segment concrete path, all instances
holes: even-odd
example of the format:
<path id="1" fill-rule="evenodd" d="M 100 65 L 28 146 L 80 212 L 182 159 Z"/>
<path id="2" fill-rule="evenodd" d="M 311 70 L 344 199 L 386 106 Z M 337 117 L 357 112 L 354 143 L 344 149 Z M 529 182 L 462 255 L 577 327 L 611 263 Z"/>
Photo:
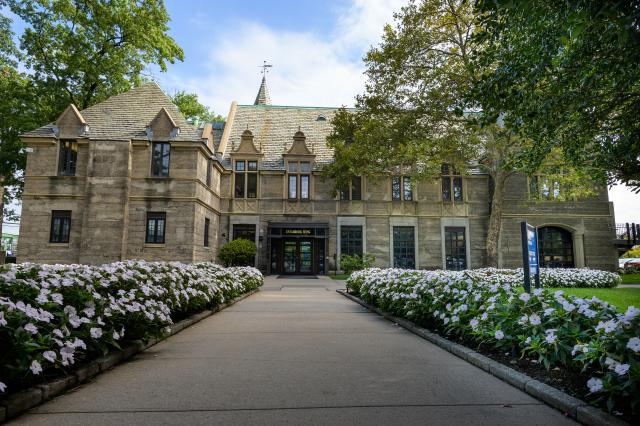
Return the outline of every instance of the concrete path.
<path id="1" fill-rule="evenodd" d="M 467 425 L 471 424 L 502 425 L 559 425 L 572 423 L 559 412 L 447 352 L 368 311 L 334 292 L 342 283 L 326 279 L 268 279 L 260 292 L 166 340 L 69 393 L 32 410 L 12 423 L 18 425 L 139 425 L 220 424 L 229 425 L 296 424 Z"/>

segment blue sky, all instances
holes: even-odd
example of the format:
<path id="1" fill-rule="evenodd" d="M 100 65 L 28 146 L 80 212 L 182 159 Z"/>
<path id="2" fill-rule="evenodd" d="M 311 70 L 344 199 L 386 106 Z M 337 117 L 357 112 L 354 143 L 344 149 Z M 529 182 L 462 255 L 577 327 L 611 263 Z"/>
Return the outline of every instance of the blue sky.
<path id="1" fill-rule="evenodd" d="M 393 12 L 405 4 L 407 0 L 261 0 L 214 1 L 196 0 L 166 0 L 166 6 L 171 17 L 170 34 L 185 51 L 185 60 L 169 66 L 167 73 L 162 73 L 154 66 L 147 70 L 166 91 L 186 90 L 198 94 L 201 102 L 214 109 L 216 113 L 226 116 L 233 99 L 241 103 L 253 103 L 261 78 L 259 65 L 265 60 L 274 65 L 267 78 L 273 104 L 285 105 L 330 106 L 353 105 L 354 96 L 361 92 L 365 82 L 362 59 L 369 47 L 379 42 L 384 24 L 393 22 Z M 617 222 L 636 221 L 640 218 L 640 196 L 622 187 L 615 187 L 610 192 L 610 198 L 615 204 Z M 17 24 L 15 32 L 20 33 L 22 29 Z"/>

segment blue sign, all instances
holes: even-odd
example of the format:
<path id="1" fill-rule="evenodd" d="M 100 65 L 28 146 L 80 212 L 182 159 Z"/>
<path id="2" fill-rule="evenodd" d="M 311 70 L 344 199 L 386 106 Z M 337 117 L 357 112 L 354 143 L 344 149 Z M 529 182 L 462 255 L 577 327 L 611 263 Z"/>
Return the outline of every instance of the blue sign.
<path id="1" fill-rule="evenodd" d="M 540 274 L 537 241 L 537 231 L 535 227 L 523 221 L 521 224 L 522 252 L 523 256 L 524 284 L 525 291 L 530 292 L 531 290 L 531 276 L 534 277 L 535 286 L 539 288 L 540 286 Z"/>
<path id="2" fill-rule="evenodd" d="M 528 258 L 529 268 L 531 274 L 537 274 L 538 270 L 538 261 L 537 238 L 537 233 L 535 227 L 527 224 L 527 238 Z"/>

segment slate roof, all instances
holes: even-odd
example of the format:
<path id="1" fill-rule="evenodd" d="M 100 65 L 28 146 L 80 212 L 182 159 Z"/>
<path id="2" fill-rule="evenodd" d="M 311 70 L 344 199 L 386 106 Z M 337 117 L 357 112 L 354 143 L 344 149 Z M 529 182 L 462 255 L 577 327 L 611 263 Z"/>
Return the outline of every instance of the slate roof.
<path id="1" fill-rule="evenodd" d="M 284 170 L 284 160 L 283 155 L 292 147 L 294 134 L 299 130 L 305 134 L 307 147 L 315 155 L 316 169 L 321 165 L 333 161 L 333 150 L 327 147 L 326 140 L 332 129 L 331 121 L 338 108 L 332 107 L 310 107 L 263 105 L 237 105 L 225 152 L 222 157 L 222 163 L 227 168 L 231 168 L 230 153 L 234 151 L 239 147 L 241 134 L 248 129 L 253 133 L 255 147 L 264 154 L 261 164 L 261 170 Z"/>
<path id="2" fill-rule="evenodd" d="M 113 96 L 102 102 L 80 111 L 89 126 L 88 138 L 102 140 L 116 140 L 147 139 L 145 129 L 163 107 L 168 111 L 181 131 L 174 140 L 179 141 L 199 141 L 201 132 L 194 126 L 189 124 L 169 98 L 156 83 L 151 82 L 132 89 L 127 92 Z M 53 122 L 38 129 L 26 133 L 21 136 L 29 137 L 53 137 Z"/>

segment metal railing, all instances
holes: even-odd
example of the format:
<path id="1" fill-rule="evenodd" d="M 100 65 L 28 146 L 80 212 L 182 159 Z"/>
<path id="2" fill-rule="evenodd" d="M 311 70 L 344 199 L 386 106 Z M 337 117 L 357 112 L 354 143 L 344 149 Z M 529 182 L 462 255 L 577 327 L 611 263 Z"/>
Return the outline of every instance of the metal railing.
<path id="1" fill-rule="evenodd" d="M 626 223 L 622 224 L 618 223 L 616 225 L 616 239 L 621 242 L 623 241 L 627 244 L 631 245 L 635 245 L 640 244 L 640 224 L 632 223 Z"/>

